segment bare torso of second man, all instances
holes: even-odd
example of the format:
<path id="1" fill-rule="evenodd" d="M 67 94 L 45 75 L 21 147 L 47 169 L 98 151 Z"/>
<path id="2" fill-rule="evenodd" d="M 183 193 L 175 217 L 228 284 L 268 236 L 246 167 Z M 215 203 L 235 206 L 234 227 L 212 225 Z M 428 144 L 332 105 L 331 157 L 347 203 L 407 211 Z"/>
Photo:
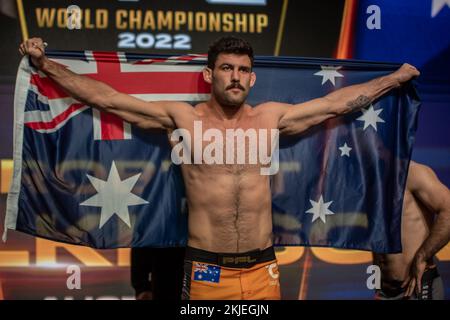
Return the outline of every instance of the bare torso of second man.
<path id="1" fill-rule="evenodd" d="M 207 156 L 205 148 L 215 140 L 208 141 L 203 137 L 198 137 L 198 127 L 199 123 L 203 134 L 209 129 L 218 129 L 224 138 L 223 143 L 223 164 L 206 164 L 204 157 L 201 164 L 194 164 L 194 146 L 191 150 L 192 164 L 181 164 L 186 191 L 189 210 L 189 232 L 188 245 L 197 248 L 209 251 L 225 253 L 236 252 L 244 252 L 259 249 L 264 249 L 272 245 L 272 230 L 271 197 L 269 181 L 270 176 L 261 174 L 260 170 L 262 166 L 258 159 L 258 164 L 251 163 L 249 157 L 251 146 L 248 139 L 241 150 L 237 148 L 239 142 L 235 139 L 227 139 L 227 131 L 239 129 L 245 131 L 249 129 L 256 130 L 257 134 L 264 134 L 264 128 L 267 132 L 266 141 L 267 156 L 270 152 L 270 129 L 276 129 L 276 120 L 264 117 L 262 113 L 247 105 L 243 107 L 242 113 L 230 120 L 220 120 L 205 103 L 196 106 L 194 116 L 186 118 L 176 124 L 178 128 L 188 129 L 193 142 L 202 140 L 202 155 Z M 234 147 L 231 164 L 226 162 L 227 152 L 230 152 L 230 144 L 234 143 Z M 241 151 L 245 153 L 245 163 L 239 163 L 237 157 Z M 194 130 L 194 120 L 197 124 L 197 131 Z"/>

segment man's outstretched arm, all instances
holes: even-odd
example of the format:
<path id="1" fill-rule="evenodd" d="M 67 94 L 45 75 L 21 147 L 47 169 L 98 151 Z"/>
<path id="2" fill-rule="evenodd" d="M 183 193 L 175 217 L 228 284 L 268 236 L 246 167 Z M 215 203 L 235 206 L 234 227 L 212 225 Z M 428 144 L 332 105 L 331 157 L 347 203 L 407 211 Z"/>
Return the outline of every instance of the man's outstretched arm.
<path id="1" fill-rule="evenodd" d="M 419 71 L 414 67 L 408 64 L 405 64 L 396 71 L 386 76 L 375 79 L 361 84 L 349 86 L 335 91 L 324 97 L 316 99 L 300 104 L 294 105 L 271 103 L 273 108 L 280 110 L 275 112 L 281 112 L 279 123 L 279 127 L 281 134 L 298 134 L 308 129 L 313 126 L 331 118 L 353 112 L 359 110 L 368 106 L 375 100 L 391 90 L 400 86 L 411 79 L 420 75 Z"/>
<path id="2" fill-rule="evenodd" d="M 175 126 L 174 118 L 177 113 L 183 114 L 187 114 L 193 110 L 188 104 L 181 102 L 166 101 L 154 102 L 147 102 L 119 92 L 105 83 L 74 73 L 63 66 L 47 58 L 44 52 L 44 45 L 42 39 L 38 38 L 31 38 L 21 44 L 19 50 L 22 55 L 29 55 L 33 64 L 55 82 L 73 98 L 87 105 L 103 111 L 115 114 L 124 120 L 139 127 L 146 129 L 173 129 Z"/>

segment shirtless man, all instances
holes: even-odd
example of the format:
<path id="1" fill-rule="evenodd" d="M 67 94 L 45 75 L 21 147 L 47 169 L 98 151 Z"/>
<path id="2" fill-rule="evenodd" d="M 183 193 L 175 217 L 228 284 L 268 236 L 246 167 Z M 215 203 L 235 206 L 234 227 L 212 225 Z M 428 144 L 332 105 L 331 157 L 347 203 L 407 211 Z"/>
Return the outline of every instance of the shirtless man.
<path id="1" fill-rule="evenodd" d="M 184 129 L 194 137 L 194 122 L 201 121 L 203 130 L 216 128 L 225 134 L 226 129 L 264 129 L 268 132 L 277 129 L 280 134 L 298 134 L 328 119 L 359 110 L 389 91 L 419 75 L 418 70 L 407 63 L 390 75 L 338 90 L 324 97 L 296 105 L 274 102 L 269 102 L 253 107 L 244 103 L 257 78 L 253 70 L 253 49 L 246 41 L 232 37 L 218 39 L 208 50 L 208 65 L 203 72 L 204 80 L 211 85 L 211 96 L 209 100 L 193 107 L 187 103 L 170 101 L 147 102 L 119 92 L 104 83 L 76 74 L 46 58 L 42 38 L 32 38 L 21 44 L 19 51 L 30 56 L 32 63 L 78 101 L 105 112 L 109 112 L 142 129 L 160 128 L 172 133 L 177 129 Z M 271 196 L 268 176 L 260 173 L 261 164 L 202 164 L 181 164 L 189 209 L 188 230 L 188 247 L 186 251 L 183 297 L 187 299 L 280 299 L 280 294 L 278 269 L 272 242 Z M 244 155 L 252 152 L 246 145 Z M 240 155 L 235 152 L 233 159 Z"/>
<path id="2" fill-rule="evenodd" d="M 404 198 L 401 233 L 403 252 L 398 254 L 374 254 L 374 263 L 380 267 L 382 275 L 382 282 L 381 289 L 377 291 L 377 298 L 381 300 L 386 299 L 404 299 L 408 298 L 421 299 L 444 299 L 444 287 L 434 262 L 434 255 L 450 241 L 450 190 L 440 182 L 433 171 L 428 167 L 411 161 L 409 169 Z"/>

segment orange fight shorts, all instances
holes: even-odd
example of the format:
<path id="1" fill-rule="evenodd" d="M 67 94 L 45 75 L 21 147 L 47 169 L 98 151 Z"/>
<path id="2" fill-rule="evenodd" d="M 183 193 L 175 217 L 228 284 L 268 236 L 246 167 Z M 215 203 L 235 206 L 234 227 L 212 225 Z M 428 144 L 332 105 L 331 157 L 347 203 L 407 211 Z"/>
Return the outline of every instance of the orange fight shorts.
<path id="1" fill-rule="evenodd" d="M 272 247 L 262 250 L 258 250 L 242 253 L 215 253 L 187 246 L 184 266 L 183 297 L 184 300 L 279 300 L 280 294 L 279 273 L 274 248 Z"/>

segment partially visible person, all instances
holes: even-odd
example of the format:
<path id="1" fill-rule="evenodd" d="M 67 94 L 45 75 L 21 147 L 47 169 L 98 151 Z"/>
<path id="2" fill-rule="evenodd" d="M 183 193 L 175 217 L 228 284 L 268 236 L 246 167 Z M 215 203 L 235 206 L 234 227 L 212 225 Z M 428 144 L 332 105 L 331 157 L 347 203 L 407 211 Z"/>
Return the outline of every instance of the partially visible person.
<path id="1" fill-rule="evenodd" d="M 144 247 L 140 248 L 131 248 L 131 282 L 135 292 L 136 300 L 181 300 L 181 296 L 183 280 L 183 264 L 185 251 L 184 247 L 166 248 L 157 248 Z"/>
<path id="2" fill-rule="evenodd" d="M 417 299 L 432 300 L 439 300 L 444 299 L 444 285 L 436 266 L 434 255 L 450 241 L 450 190 L 443 184 L 439 180 L 435 173 L 427 166 L 411 161 L 404 196 L 401 231 L 402 253 L 394 254 L 374 254 L 374 263 L 381 268 L 381 289 L 377 290 L 376 299 L 383 300 Z"/>

